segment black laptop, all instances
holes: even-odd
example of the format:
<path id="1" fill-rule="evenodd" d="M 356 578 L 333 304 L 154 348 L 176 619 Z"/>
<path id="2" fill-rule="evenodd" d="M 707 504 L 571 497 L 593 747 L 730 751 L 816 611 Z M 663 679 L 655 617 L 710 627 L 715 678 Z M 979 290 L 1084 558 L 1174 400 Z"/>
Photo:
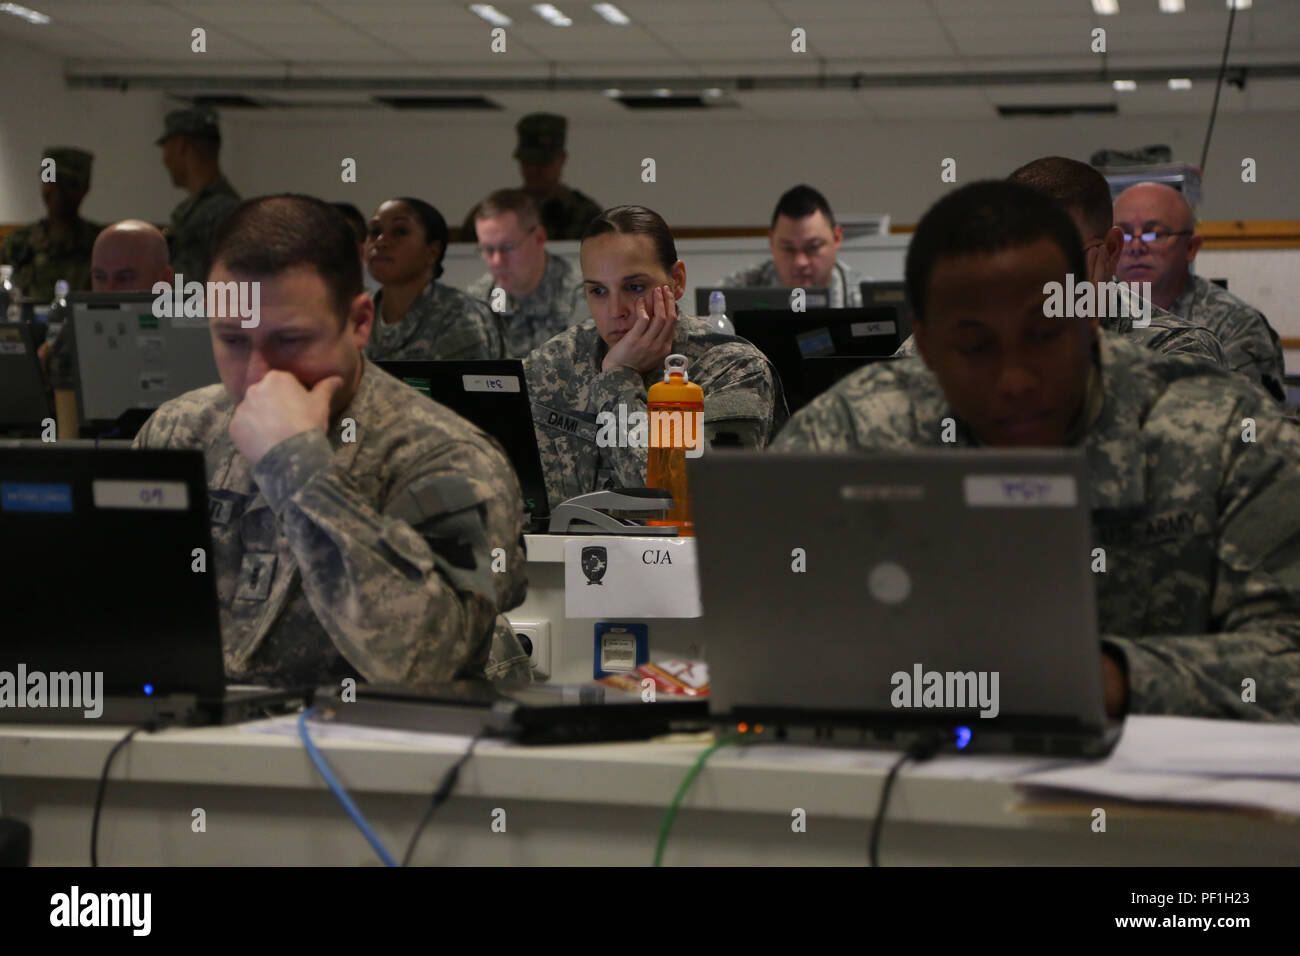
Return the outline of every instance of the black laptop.
<path id="1" fill-rule="evenodd" d="M 393 360 L 375 362 L 380 368 L 466 419 L 497 440 L 505 451 L 518 476 L 524 499 L 525 530 L 544 531 L 549 517 L 549 506 L 522 362 L 517 359 L 471 361 Z"/>
<path id="2" fill-rule="evenodd" d="M 31 324 L 25 321 L 0 321 L 0 436 L 39 438 L 45 419 L 53 417 L 39 362 Z"/>
<path id="3" fill-rule="evenodd" d="M 897 310 L 891 305 L 870 308 L 810 309 L 803 312 L 768 310 L 736 312 L 732 318 L 737 335 L 749 341 L 769 358 L 781 379 L 791 415 L 818 394 L 805 376 L 803 362 L 808 357 L 838 357 L 883 358 L 893 355 L 910 329 L 902 327 Z"/>
<path id="4" fill-rule="evenodd" d="M 132 723 L 147 722 L 198 724 L 240 721 L 282 706 L 301 696 L 285 691 L 226 688 L 203 455 L 196 451 L 67 448 L 33 441 L 0 444 L 0 589 L 4 606 L 4 626 L 0 634 L 0 721 Z M 76 684 L 81 700 L 53 699 L 55 687 L 69 690 Z M 44 682 L 45 693 L 37 697 L 34 687 Z M 15 684 L 24 700 L 11 699 Z M 7 674 L 11 696 L 2 693 Z"/>

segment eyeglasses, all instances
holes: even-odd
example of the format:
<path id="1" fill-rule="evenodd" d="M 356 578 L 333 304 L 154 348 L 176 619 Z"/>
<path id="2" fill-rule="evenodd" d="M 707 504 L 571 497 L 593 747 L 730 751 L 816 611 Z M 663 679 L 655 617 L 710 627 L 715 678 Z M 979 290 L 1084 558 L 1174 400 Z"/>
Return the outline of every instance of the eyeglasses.
<path id="1" fill-rule="evenodd" d="M 485 258 L 491 258 L 494 254 L 499 252 L 503 256 L 509 256 L 520 248 L 526 238 L 534 231 L 536 227 L 525 232 L 524 239 L 513 242 L 509 242 L 494 246 L 492 245 L 479 245 L 478 249 L 481 255 Z"/>
<path id="2" fill-rule="evenodd" d="M 1164 230 L 1155 230 L 1142 233 L 1135 236 L 1126 232 L 1123 235 L 1124 242 L 1129 243 L 1138 237 L 1145 245 L 1153 245 L 1175 236 L 1193 235 L 1193 230 L 1172 231 Z"/>

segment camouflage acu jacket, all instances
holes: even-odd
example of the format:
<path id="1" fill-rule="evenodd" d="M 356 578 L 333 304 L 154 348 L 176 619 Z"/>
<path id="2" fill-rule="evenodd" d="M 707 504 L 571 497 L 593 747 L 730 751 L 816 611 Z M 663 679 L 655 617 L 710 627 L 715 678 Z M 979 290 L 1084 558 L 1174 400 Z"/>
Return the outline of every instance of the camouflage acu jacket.
<path id="1" fill-rule="evenodd" d="M 212 244 L 216 228 L 240 203 L 240 196 L 223 176 L 219 176 L 198 193 L 185 199 L 174 208 L 170 218 L 168 233 L 171 267 L 187 281 L 205 281 L 211 265 Z"/>
<path id="2" fill-rule="evenodd" d="M 216 575 L 226 672 L 232 680 L 285 684 L 331 683 L 346 677 L 423 686 L 458 678 L 484 676 L 498 612 L 519 605 L 524 594 L 521 495 L 515 474 L 498 446 L 479 430 L 367 362 L 357 393 L 327 435 L 309 430 L 279 443 L 253 467 L 235 450 L 227 431 L 235 410 L 222 385 L 208 386 L 167 402 L 154 413 L 134 441 L 138 448 L 200 448 L 207 462 L 213 548 L 208 567 Z M 355 420 L 355 441 L 343 442 L 342 421 Z"/>
<path id="3" fill-rule="evenodd" d="M 860 283 L 867 278 L 843 262 L 837 262 L 832 271 L 830 287 L 830 308 L 861 308 L 862 304 Z M 720 281 L 719 286 L 726 287 L 767 288 L 781 287 L 785 285 L 779 274 L 774 261 L 769 260 L 731 274 Z"/>
<path id="4" fill-rule="evenodd" d="M 641 374 L 626 367 L 603 372 L 600 367 L 608 351 L 594 323 L 570 328 L 527 356 L 524 365 L 548 496 L 552 507 L 575 495 L 603 489 L 645 486 L 647 448 L 599 446 L 597 442 L 599 413 L 646 413 L 648 386 L 662 379 L 662 370 Z M 741 447 L 763 448 L 787 415 L 776 374 L 762 353 L 744 339 L 714 331 L 699 318 L 679 315 L 672 351 L 687 355 L 689 380 L 700 385 L 704 394 L 704 440 L 709 445 L 722 433 L 734 434 Z"/>
<path id="5" fill-rule="evenodd" d="M 1286 720 L 1300 719 L 1300 432 L 1259 389 L 1233 374 L 1200 361 L 1158 355 L 1104 331 L 1098 344 L 1102 400 L 1082 442 L 1089 464 L 1094 545 L 1105 550 L 1107 571 L 1095 575 L 1101 641 L 1121 654 L 1127 666 L 1131 712 Z M 935 378 L 916 357 L 868 367 L 844 379 L 795 415 L 773 444 L 775 451 L 880 451 L 948 447 L 941 440 L 942 419 L 952 415 Z M 1255 681 L 1256 702 L 1243 701 L 1246 679 Z M 974 444 L 968 432 L 959 427 L 957 446 Z"/>
<path id="6" fill-rule="evenodd" d="M 55 238 L 50 233 L 47 219 L 18 228 L 7 237 L 0 249 L 0 264 L 14 265 L 13 281 L 25 297 L 42 304 L 52 302 L 55 283 L 60 279 L 67 279 L 70 291 L 88 291 L 91 287 L 91 264 L 93 244 L 102 226 L 79 219 L 72 235 Z"/>
<path id="7" fill-rule="evenodd" d="M 1230 368 L 1250 378 L 1281 402 L 1285 399 L 1284 376 L 1284 360 L 1279 338 L 1262 313 L 1227 291 L 1201 277 L 1192 275 L 1183 292 L 1171 306 L 1171 311 L 1192 323 L 1208 328 L 1220 340 Z"/>
<path id="8" fill-rule="evenodd" d="M 503 327 L 506 357 L 520 358 L 572 325 L 581 323 L 585 317 L 590 322 L 581 275 L 565 259 L 546 253 L 544 272 L 536 288 L 526 296 L 518 299 L 505 293 L 505 308 L 497 314 Z M 490 305 L 497 288 L 493 276 L 489 273 L 472 282 L 467 291 L 469 295 Z"/>
<path id="9" fill-rule="evenodd" d="M 383 291 L 374 292 L 375 318 L 372 333 L 366 347 L 366 354 L 373 360 L 424 359 L 431 360 L 475 360 L 501 358 L 503 348 L 500 322 L 485 303 L 435 280 L 425 287 L 400 322 L 390 325 L 383 321 Z"/>

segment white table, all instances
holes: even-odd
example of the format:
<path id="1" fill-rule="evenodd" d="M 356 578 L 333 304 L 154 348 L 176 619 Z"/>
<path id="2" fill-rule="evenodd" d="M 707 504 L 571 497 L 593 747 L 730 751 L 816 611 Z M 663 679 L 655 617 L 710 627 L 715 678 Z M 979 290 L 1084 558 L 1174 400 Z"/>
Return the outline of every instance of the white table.
<path id="1" fill-rule="evenodd" d="M 297 739 L 228 727 L 139 734 L 115 761 L 101 824 L 100 859 L 105 865 L 373 865 L 378 859 L 323 785 Z M 901 772 L 892 795 L 880 853 L 882 864 L 1090 865 L 1291 864 L 1300 856 L 1300 827 L 1262 815 L 1156 810 L 1101 800 L 1017 810 L 1015 788 L 1005 781 L 943 777 L 941 764 Z M 415 862 L 430 864 L 649 864 L 665 807 L 703 744 L 691 741 L 539 748 L 483 747 L 464 769 L 455 794 L 425 832 Z M 687 795 L 668 844 L 665 864 L 864 864 L 871 820 L 884 776 L 882 755 L 811 755 L 806 749 L 717 752 Z M 0 802 L 4 813 L 32 824 L 35 864 L 86 865 L 94 793 L 105 756 L 122 729 L 98 726 L 44 727 L 0 725 Z M 390 851 L 399 859 L 439 777 L 459 754 L 460 743 L 412 744 L 322 740 L 321 748 Z M 1107 833 L 1091 832 L 1091 809 L 1099 804 L 1108 810 Z M 807 811 L 806 833 L 792 833 L 792 809 Z M 206 813 L 206 833 L 192 832 L 195 807 Z M 505 810 L 506 832 L 492 830 L 493 810 Z"/>

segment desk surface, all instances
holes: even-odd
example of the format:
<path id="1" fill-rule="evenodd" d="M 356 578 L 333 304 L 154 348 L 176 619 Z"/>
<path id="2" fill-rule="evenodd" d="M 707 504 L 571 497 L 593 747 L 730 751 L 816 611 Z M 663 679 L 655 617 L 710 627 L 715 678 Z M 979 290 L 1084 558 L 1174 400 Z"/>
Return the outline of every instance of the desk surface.
<path id="1" fill-rule="evenodd" d="M 297 738 L 231 727 L 165 731 L 136 737 L 114 763 L 101 828 L 100 858 L 107 864 L 370 865 L 378 860 L 321 782 Z M 970 779 L 983 771 L 978 758 L 950 757 L 901 772 L 891 798 L 881 853 L 883 864 L 1089 865 L 1292 864 L 1300 857 L 1300 826 L 1267 815 L 1153 809 L 1104 800 L 1052 805 L 1023 805 L 1008 779 Z M 648 864 L 664 809 L 704 744 L 693 740 L 555 747 L 482 746 L 461 773 L 455 795 L 439 812 L 422 841 L 415 862 L 469 864 Z M 664 861 L 670 864 L 863 864 L 870 824 L 891 755 L 762 745 L 716 753 L 684 801 Z M 43 727 L 0 725 L 0 800 L 4 813 L 32 823 L 36 864 L 85 865 L 95 788 L 107 751 L 124 731 L 116 727 Z M 391 852 L 399 857 L 439 778 L 464 748 L 457 739 L 403 743 L 327 738 L 319 746 Z M 1107 808 L 1108 832 L 1092 832 L 1092 808 Z M 791 827 L 797 808 L 807 815 L 803 833 Z M 206 829 L 194 831 L 200 808 Z"/>

